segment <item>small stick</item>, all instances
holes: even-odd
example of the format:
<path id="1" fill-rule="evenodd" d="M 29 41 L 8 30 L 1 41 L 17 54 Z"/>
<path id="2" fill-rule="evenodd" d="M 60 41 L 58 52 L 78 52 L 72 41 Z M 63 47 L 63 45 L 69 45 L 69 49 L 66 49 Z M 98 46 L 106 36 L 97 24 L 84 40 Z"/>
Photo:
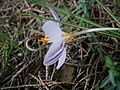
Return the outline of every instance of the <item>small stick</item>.
<path id="1" fill-rule="evenodd" d="M 54 64 L 53 70 L 51 75 L 50 80 L 52 80 L 56 69 L 56 64 Z"/>
<path id="2" fill-rule="evenodd" d="M 48 80 L 48 66 L 46 66 L 46 80 Z"/>
<path id="3" fill-rule="evenodd" d="M 34 49 L 29 46 L 28 44 L 31 39 L 32 38 L 30 38 L 26 40 L 25 45 L 27 49 L 31 51 L 36 51 L 34 52 L 38 51 L 38 49 Z"/>

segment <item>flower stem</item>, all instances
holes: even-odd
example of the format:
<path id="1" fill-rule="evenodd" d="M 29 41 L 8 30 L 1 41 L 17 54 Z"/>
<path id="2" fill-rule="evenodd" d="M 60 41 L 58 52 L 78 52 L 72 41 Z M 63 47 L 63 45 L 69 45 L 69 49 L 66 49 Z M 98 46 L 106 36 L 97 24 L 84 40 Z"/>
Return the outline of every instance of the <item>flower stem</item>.
<path id="1" fill-rule="evenodd" d="M 74 32 L 74 34 L 73 32 L 74 36 L 78 36 L 79 35 L 88 33 L 93 32 L 105 31 L 116 30 L 120 30 L 120 28 L 91 28 L 93 29 L 88 29 L 78 32 Z"/>

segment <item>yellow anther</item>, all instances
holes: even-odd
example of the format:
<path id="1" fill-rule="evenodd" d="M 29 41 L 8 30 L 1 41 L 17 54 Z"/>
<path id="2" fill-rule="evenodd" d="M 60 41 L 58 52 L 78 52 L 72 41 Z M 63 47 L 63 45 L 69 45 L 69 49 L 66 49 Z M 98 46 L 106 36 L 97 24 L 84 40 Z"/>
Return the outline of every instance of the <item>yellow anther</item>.
<path id="1" fill-rule="evenodd" d="M 72 41 L 74 37 L 73 33 L 66 33 L 64 32 L 62 33 L 63 37 L 65 43 L 68 43 Z M 41 45 L 45 45 L 47 42 L 48 44 L 49 38 L 47 37 L 41 37 L 38 39 L 38 43 Z"/>
<path id="2" fill-rule="evenodd" d="M 43 45 L 47 43 L 49 39 L 46 37 L 42 37 L 38 39 L 38 43 Z"/>
<path id="3" fill-rule="evenodd" d="M 72 41 L 74 37 L 75 36 L 71 33 L 63 33 L 63 38 L 66 43 L 68 43 Z"/>

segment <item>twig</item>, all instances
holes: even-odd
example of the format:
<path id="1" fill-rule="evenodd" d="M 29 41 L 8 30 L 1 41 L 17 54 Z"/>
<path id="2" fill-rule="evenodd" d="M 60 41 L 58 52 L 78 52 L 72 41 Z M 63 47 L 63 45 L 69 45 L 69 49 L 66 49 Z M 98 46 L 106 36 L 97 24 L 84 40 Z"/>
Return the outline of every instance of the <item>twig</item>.
<path id="1" fill-rule="evenodd" d="M 25 45 L 28 50 L 33 51 L 35 52 L 39 50 L 39 47 L 38 49 L 34 49 L 30 47 L 28 43 L 29 43 L 30 40 L 32 40 L 32 38 L 30 38 L 26 40 Z"/>
<path id="2" fill-rule="evenodd" d="M 95 75 L 94 79 L 93 84 L 90 90 L 93 90 L 95 88 L 96 78 L 97 80 L 97 75 L 95 74 Z M 98 67 L 99 60 L 94 60 L 96 61 L 95 64 L 96 64 L 95 67 L 95 73 L 96 73 L 98 69 L 97 67 Z"/>
<path id="3" fill-rule="evenodd" d="M 76 86 L 81 82 L 86 79 L 93 75 L 97 74 L 97 73 L 101 73 L 100 72 L 96 72 L 96 73 L 93 73 L 87 76 L 86 76 L 79 81 L 73 88 L 72 90 L 75 90 Z"/>
<path id="4" fill-rule="evenodd" d="M 8 87 L 0 88 L 1 90 L 10 89 L 18 88 L 29 87 L 38 87 L 43 86 L 42 82 L 41 84 L 31 84 L 27 85 L 15 86 Z M 45 84 L 49 85 L 54 84 L 54 85 L 57 84 L 66 84 L 64 83 L 71 84 L 75 84 L 72 82 L 59 82 L 49 81 L 45 81 L 44 79 L 44 82 L 43 82 L 43 79 L 42 81 L 43 83 L 45 82 Z M 49 89 L 48 88 L 48 90 L 49 90 Z"/>
<path id="5" fill-rule="evenodd" d="M 39 82 L 39 84 L 41 84 L 43 86 L 48 90 L 50 89 L 44 84 L 44 83 L 40 77 L 39 78 L 39 79 L 33 75 L 31 74 L 29 74 L 30 76 Z"/>
<path id="6" fill-rule="evenodd" d="M 15 77 L 16 77 L 26 68 L 35 60 L 30 61 L 32 62 L 28 62 L 30 63 L 26 65 L 26 63 L 19 71 L 18 70 L 14 76 L 13 74 L 11 81 L 13 81 Z M 12 85 L 12 82 L 11 83 Z"/>
<path id="7" fill-rule="evenodd" d="M 38 87 L 42 84 L 31 84 L 27 85 L 15 86 L 7 87 L 1 88 L 1 90 L 10 89 L 18 88 L 29 87 Z"/>
<path id="8" fill-rule="evenodd" d="M 52 80 L 56 69 L 56 64 L 54 64 L 53 70 L 51 75 L 50 80 Z"/>
<path id="9" fill-rule="evenodd" d="M 39 74 L 38 76 L 41 83 L 46 89 L 46 90 L 50 90 L 49 89 L 43 81 L 40 76 Z"/>
<path id="10" fill-rule="evenodd" d="M 46 80 L 48 80 L 48 66 L 45 67 L 46 71 Z"/>
<path id="11" fill-rule="evenodd" d="M 89 77 L 87 80 L 86 78 L 85 87 L 84 85 L 84 90 L 87 90 L 88 83 L 90 79 Z M 92 63 L 92 59 L 93 60 L 95 55 L 94 53 L 91 57 L 91 59 L 89 61 L 89 65 L 93 64 Z M 88 76 L 89 75 L 90 67 L 88 67 L 86 71 L 86 76 Z"/>

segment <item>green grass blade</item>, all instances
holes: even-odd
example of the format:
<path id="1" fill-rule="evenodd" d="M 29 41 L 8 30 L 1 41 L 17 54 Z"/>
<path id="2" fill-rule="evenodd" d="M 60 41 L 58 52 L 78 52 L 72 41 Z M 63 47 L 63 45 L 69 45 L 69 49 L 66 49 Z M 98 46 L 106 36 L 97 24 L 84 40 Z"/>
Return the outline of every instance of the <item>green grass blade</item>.
<path id="1" fill-rule="evenodd" d="M 110 81 L 109 77 L 107 77 L 109 76 L 105 77 L 105 79 L 101 82 L 100 87 L 101 88 L 105 87 Z"/>
<path id="2" fill-rule="evenodd" d="M 109 11 L 111 10 L 109 10 L 98 0 L 96 0 L 99 5 L 109 14 L 112 18 L 119 26 L 120 28 L 120 21 Z"/>
<path id="3" fill-rule="evenodd" d="M 79 20 L 87 23 L 96 27 L 103 27 L 101 25 L 97 24 L 96 23 L 92 21 L 79 16 L 74 14 L 70 11 L 68 9 L 66 10 L 55 7 L 53 5 L 47 4 L 47 3 L 40 0 L 41 1 L 35 0 L 26 0 L 40 6 L 47 7 L 47 8 L 50 7 L 54 8 L 58 13 L 63 14 L 69 16 L 71 16 Z"/>
<path id="4" fill-rule="evenodd" d="M 2 59 L 3 57 L 2 62 L 2 69 L 3 69 L 7 66 L 8 62 L 8 44 L 5 44 L 3 48 L 3 54 Z"/>
<path id="5" fill-rule="evenodd" d="M 112 31 L 104 32 L 97 32 L 103 35 L 110 36 L 111 37 L 120 39 L 120 32 L 114 31 L 110 30 Z"/>
<path id="6" fill-rule="evenodd" d="M 56 20 L 43 16 L 36 15 L 32 14 L 27 14 L 23 13 L 20 15 L 25 16 L 31 16 L 36 18 L 49 20 L 55 21 L 60 23 L 66 25 L 73 27 L 83 29 L 87 29 L 85 28 L 80 26 L 72 23 L 61 20 Z"/>
<path id="7" fill-rule="evenodd" d="M 107 71 L 109 72 L 109 78 L 111 82 L 114 87 L 116 86 L 114 75 L 112 71 L 111 70 Z"/>

